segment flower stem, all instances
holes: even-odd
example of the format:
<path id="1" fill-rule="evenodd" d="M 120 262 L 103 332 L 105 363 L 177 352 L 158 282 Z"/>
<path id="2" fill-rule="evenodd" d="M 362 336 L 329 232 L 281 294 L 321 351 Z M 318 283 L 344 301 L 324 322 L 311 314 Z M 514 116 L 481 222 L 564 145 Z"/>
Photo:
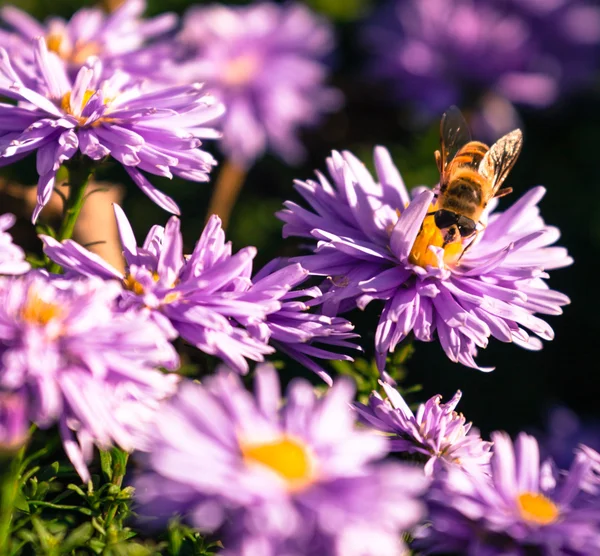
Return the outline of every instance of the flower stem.
<path id="1" fill-rule="evenodd" d="M 247 174 L 247 169 L 227 159 L 223 164 L 220 170 L 219 176 L 211 199 L 207 215 L 207 220 L 213 213 L 221 217 L 223 230 L 225 230 Z"/>
<path id="2" fill-rule="evenodd" d="M 121 489 L 123 480 L 126 473 L 126 471 L 129 454 L 125 451 L 115 447 L 110 452 L 112 472 L 110 483 Z M 106 515 L 104 526 L 107 531 L 115 518 L 121 502 L 120 500 L 116 500 L 111 503 Z"/>
<path id="3" fill-rule="evenodd" d="M 13 518 L 14 508 L 19 490 L 19 479 L 26 446 L 25 444 L 12 458 L 5 466 L 6 461 L 0 461 L 0 554 L 9 554 L 8 546 Z"/>
<path id="4" fill-rule="evenodd" d="M 69 192 L 65 203 L 63 217 L 56 239 L 60 241 L 71 238 L 75 225 L 85 201 L 87 185 L 94 170 L 94 162 L 87 158 L 81 157 L 68 162 L 69 179 Z M 50 272 L 56 273 L 60 272 L 60 266 L 56 263 L 50 263 L 49 268 Z"/>

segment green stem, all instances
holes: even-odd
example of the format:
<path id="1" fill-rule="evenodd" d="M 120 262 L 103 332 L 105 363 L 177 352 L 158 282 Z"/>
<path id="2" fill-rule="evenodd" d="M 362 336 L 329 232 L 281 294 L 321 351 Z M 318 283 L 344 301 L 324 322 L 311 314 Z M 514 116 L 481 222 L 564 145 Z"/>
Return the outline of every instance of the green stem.
<path id="1" fill-rule="evenodd" d="M 0 554 L 7 554 L 15 503 L 19 492 L 19 479 L 26 446 L 24 445 L 5 466 L 5 461 L 0 461 L 0 476 Z"/>
<path id="2" fill-rule="evenodd" d="M 73 231 L 85 200 L 87 186 L 94 170 L 94 162 L 87 158 L 81 157 L 69 162 L 68 166 L 69 176 L 69 191 L 64 208 L 63 219 L 57 235 L 57 240 L 61 242 L 72 237 Z M 56 273 L 60 272 L 61 267 L 57 263 L 51 262 L 48 268 L 51 272 Z"/>
<path id="3" fill-rule="evenodd" d="M 123 450 L 114 447 L 111 452 L 112 458 L 112 472 L 111 483 L 120 489 L 125 476 L 129 454 Z M 108 530 L 115 517 L 121 502 L 120 500 L 114 500 L 111 504 L 106 514 L 104 525 L 105 530 Z"/>

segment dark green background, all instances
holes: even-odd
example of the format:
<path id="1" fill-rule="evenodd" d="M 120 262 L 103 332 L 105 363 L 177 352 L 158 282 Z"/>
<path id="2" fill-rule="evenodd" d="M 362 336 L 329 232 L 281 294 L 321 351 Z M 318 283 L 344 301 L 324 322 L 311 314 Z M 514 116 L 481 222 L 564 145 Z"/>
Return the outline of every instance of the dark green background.
<path id="1" fill-rule="evenodd" d="M 532 186 L 542 184 L 549 190 L 541 205 L 544 220 L 562 229 L 560 244 L 567 246 L 576 263 L 572 267 L 552 272 L 550 286 L 569 295 L 572 301 L 561 317 L 547 317 L 557 336 L 539 352 L 530 352 L 492 339 L 488 348 L 480 352 L 479 364 L 497 366 L 491 375 L 450 363 L 437 343 L 418 343 L 416 353 L 409 363 L 408 384 L 421 383 L 424 391 L 417 399 L 439 393 L 449 398 L 459 388 L 465 393 L 459 408 L 485 433 L 494 429 L 517 430 L 542 425 L 546 410 L 555 403 L 567 404 L 582 416 L 600 416 L 600 379 L 597 360 L 600 302 L 597 285 L 600 240 L 600 89 L 597 78 L 594 86 L 565 99 L 543 111 L 521 110 L 525 140 L 523 152 L 508 181 L 516 193 L 500 202 L 505 207 Z M 364 57 L 356 37 L 361 20 L 376 3 L 363 0 L 314 0 L 307 3 L 333 19 L 341 45 L 333 58 L 333 84 L 344 92 L 347 104 L 341 111 L 326 118 L 321 127 L 302 134 L 309 155 L 303 165 L 293 168 L 269 155 L 260 160 L 251 171 L 240 200 L 234 212 L 228 235 L 236 249 L 252 244 L 259 248 L 256 268 L 275 256 L 297 254 L 296 241 L 282 241 L 279 222 L 273 215 L 285 199 L 298 199 L 291 185 L 294 178 L 311 178 L 314 168 L 324 168 L 324 159 L 332 149 L 349 149 L 370 165 L 373 145 L 380 144 L 389 147 L 408 185 L 434 184 L 438 178 L 432 154 L 438 142 L 436 121 L 429 129 L 410 129 L 407 107 L 392 103 L 385 88 L 364 78 Z M 151 178 L 153 183 L 174 197 L 183 209 L 182 226 L 187 249 L 191 250 L 202 228 L 212 185 Z M 105 174 L 128 185 L 124 207 L 141 239 L 152 224 L 164 224 L 169 216 L 141 194 L 127 179 L 116 163 Z M 42 19 L 52 13 L 68 16 L 83 3 L 72 0 L 28 0 L 15 3 Z M 374 331 L 378 314 L 375 305 L 365 313 L 356 311 L 348 315 L 362 333 L 367 357 L 372 356 Z M 185 0 L 150 0 L 148 13 L 156 14 L 166 9 L 182 12 L 190 3 Z M 31 162 L 14 169 L 23 181 L 35 181 Z M 300 370 L 288 363 L 286 374 Z"/>

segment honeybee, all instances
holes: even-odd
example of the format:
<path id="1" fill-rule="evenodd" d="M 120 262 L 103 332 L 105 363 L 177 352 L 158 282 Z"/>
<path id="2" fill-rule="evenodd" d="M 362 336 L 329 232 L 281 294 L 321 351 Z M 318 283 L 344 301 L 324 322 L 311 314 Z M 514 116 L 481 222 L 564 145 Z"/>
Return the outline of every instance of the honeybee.
<path id="1" fill-rule="evenodd" d="M 452 106 L 442 117 L 440 127 L 441 150 L 435 151 L 435 158 L 440 174 L 440 185 L 434 212 L 429 214 L 434 216 L 435 225 L 441 230 L 443 238 L 443 246 L 461 241 L 474 235 L 484 210 L 491 199 L 509 194 L 513 189 L 509 187 L 501 187 L 521 151 L 523 139 L 521 130 L 516 129 L 505 135 L 490 147 L 480 142 L 472 140 L 466 121 L 457 106 Z"/>

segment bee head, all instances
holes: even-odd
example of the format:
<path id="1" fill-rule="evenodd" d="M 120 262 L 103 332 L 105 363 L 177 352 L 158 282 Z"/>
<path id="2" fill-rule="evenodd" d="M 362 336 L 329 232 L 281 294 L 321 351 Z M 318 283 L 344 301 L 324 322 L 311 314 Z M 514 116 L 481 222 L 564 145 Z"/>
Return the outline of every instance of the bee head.
<path id="1" fill-rule="evenodd" d="M 449 210 L 441 209 L 435 212 L 434 219 L 436 226 L 442 231 L 444 240 L 444 246 L 462 239 L 469 237 L 475 233 L 477 224 L 472 219 Z"/>

